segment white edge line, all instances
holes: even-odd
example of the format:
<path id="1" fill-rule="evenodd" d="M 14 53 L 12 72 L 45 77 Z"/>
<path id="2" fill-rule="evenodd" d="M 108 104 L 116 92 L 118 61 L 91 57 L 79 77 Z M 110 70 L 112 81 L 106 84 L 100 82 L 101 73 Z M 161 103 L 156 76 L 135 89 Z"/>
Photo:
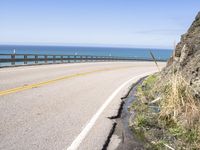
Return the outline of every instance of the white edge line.
<path id="1" fill-rule="evenodd" d="M 140 77 L 146 76 L 146 75 L 154 73 L 155 72 L 149 72 L 145 73 L 135 76 L 124 83 L 114 91 L 104 103 L 99 109 L 93 116 L 91 119 L 85 127 L 81 132 L 75 139 L 72 143 L 67 149 L 68 150 L 77 150 L 79 146 L 93 126 L 98 118 L 104 110 L 109 104 L 118 93 L 119 92 L 128 84 L 132 81 Z"/>

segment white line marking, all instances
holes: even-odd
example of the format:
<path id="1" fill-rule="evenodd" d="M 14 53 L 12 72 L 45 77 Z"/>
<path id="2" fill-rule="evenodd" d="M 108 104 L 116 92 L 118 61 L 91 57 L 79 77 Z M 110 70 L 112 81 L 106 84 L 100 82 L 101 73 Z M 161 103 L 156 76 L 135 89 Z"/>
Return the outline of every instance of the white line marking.
<path id="1" fill-rule="evenodd" d="M 84 139 L 87 135 L 91 129 L 94 125 L 96 121 L 101 114 L 104 110 L 109 104 L 118 93 L 119 92 L 127 85 L 133 81 L 134 80 L 141 77 L 145 76 L 149 74 L 153 73 L 155 72 L 146 72 L 148 73 L 144 73 L 136 76 L 130 79 L 124 83 L 113 92 L 105 102 L 96 113 L 97 114 L 94 114 L 90 121 L 88 123 L 85 127 L 81 132 L 75 139 L 72 143 L 67 149 L 68 150 L 77 150 L 79 146 Z"/>

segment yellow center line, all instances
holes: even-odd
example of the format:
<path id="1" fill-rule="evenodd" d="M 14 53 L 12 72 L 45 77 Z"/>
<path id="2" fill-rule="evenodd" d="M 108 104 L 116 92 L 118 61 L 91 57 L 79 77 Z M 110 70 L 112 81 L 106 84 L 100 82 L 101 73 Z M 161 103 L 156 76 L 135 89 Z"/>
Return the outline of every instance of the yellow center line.
<path id="1" fill-rule="evenodd" d="M 113 70 L 122 69 L 122 67 L 118 67 L 119 68 L 110 69 L 112 68 L 108 69 L 103 69 L 97 70 L 86 72 L 74 74 L 61 77 L 54 79 L 41 82 L 28 85 L 18 87 L 6 90 L 0 91 L 0 96 L 7 95 L 9 94 L 18 92 L 34 88 L 39 87 L 53 83 L 59 81 L 63 80 L 77 77 L 86 75 L 98 72 L 108 71 Z M 132 66 L 127 66 L 129 67 L 123 67 L 124 68 L 128 68 Z"/>

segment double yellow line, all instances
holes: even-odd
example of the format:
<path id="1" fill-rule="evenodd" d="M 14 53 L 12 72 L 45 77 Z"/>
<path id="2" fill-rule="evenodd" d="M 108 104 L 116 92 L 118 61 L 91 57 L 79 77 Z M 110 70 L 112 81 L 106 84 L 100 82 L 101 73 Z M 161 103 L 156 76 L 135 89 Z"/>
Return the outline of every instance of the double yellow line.
<path id="1" fill-rule="evenodd" d="M 104 69 L 91 71 L 82 73 L 74 74 L 66 76 L 61 77 L 54 79 L 41 82 L 33 84 L 23 86 L 10 89 L 6 90 L 0 91 L 0 96 L 7 95 L 9 94 L 18 92 L 30 89 L 39 87 L 53 83 L 55 83 L 55 82 L 63 80 L 77 77 L 86 75 L 98 72 L 113 70 L 116 70 L 122 68 L 122 67 L 119 68 L 118 66 L 118 68 L 110 69 Z M 127 67 L 123 67 L 124 68 L 129 68 Z"/>

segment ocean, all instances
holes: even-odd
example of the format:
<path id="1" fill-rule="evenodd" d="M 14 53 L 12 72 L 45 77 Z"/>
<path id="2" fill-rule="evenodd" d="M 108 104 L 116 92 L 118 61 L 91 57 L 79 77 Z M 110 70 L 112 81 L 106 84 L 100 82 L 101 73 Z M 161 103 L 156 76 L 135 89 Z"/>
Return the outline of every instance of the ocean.
<path id="1" fill-rule="evenodd" d="M 138 48 L 129 48 L 109 47 L 91 47 L 71 46 L 36 46 L 14 45 L 0 45 L 0 54 L 12 54 L 14 49 L 16 54 L 47 54 L 66 55 L 86 55 L 105 56 L 113 56 L 130 57 L 149 58 L 151 58 L 149 51 L 150 49 L 157 59 L 168 59 L 172 54 L 172 50 L 170 49 L 158 49 Z"/>

